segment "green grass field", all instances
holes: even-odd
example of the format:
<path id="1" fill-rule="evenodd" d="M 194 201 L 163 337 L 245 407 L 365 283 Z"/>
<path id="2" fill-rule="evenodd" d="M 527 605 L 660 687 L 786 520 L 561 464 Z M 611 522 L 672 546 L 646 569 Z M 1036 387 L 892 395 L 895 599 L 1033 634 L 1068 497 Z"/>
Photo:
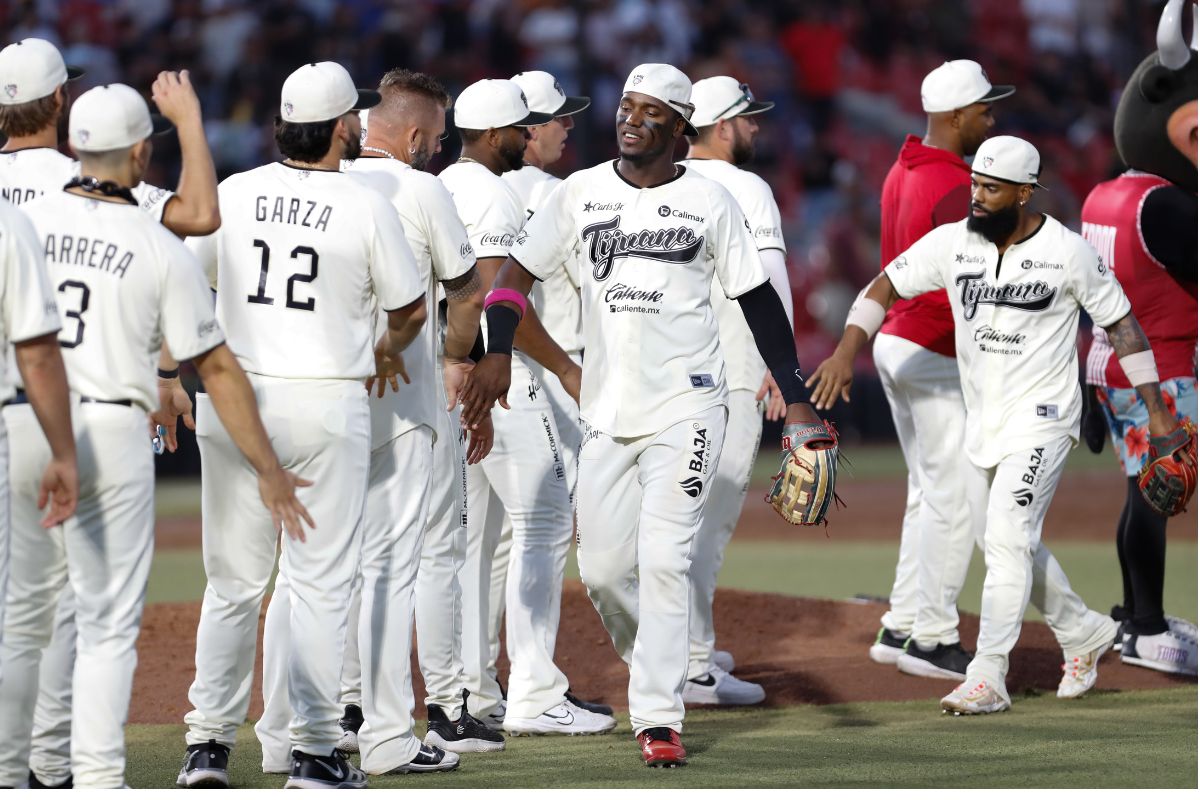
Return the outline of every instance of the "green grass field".
<path id="1" fill-rule="evenodd" d="M 1014 697 L 1014 711 L 985 718 L 941 717 L 930 701 L 794 707 L 785 709 L 689 711 L 686 743 L 693 759 L 687 769 L 664 773 L 643 768 L 624 718 L 614 735 L 573 739 L 510 739 L 506 754 L 467 756 L 459 770 L 448 774 L 378 778 L 371 785 L 386 788 L 847 788 L 854 787 L 1073 788 L 1114 787 L 1193 788 L 1197 786 L 1197 689 L 1192 686 L 1169 690 L 1095 693 L 1078 702 L 1064 703 L 1049 695 Z M 803 529 L 792 540 L 732 542 L 720 580 L 724 587 L 846 600 L 856 595 L 887 596 L 893 576 L 897 542 L 840 542 Z M 1077 590 L 1092 608 L 1106 609 L 1119 599 L 1120 573 L 1111 541 L 1050 543 Z M 133 787 L 173 786 L 183 751 L 183 725 L 138 725 L 129 728 L 129 780 Z M 198 550 L 168 550 L 156 554 L 148 602 L 199 600 L 205 582 Z M 1193 620 L 1197 618 L 1197 543 L 1173 540 L 1168 554 L 1166 610 Z M 260 774 L 258 743 L 248 725 L 240 734 L 231 769 L 236 786 L 263 788 L 282 787 L 284 777 Z M 855 460 L 855 474 L 864 478 L 900 476 L 903 466 L 895 448 L 862 448 Z M 199 511 L 195 484 L 164 484 L 159 491 L 159 513 L 177 515 Z M 977 554 L 959 604 L 963 610 L 977 614 L 983 575 L 982 560 Z M 1110 469 L 1110 462 L 1076 450 L 1067 467 L 1073 470 Z"/>

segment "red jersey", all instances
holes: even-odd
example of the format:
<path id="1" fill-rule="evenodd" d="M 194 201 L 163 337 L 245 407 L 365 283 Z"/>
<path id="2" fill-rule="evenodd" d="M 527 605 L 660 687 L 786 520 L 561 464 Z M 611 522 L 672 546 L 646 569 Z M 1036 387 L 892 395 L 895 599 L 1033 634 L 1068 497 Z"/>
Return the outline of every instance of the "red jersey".
<path id="1" fill-rule="evenodd" d="M 1117 178 L 1097 185 L 1086 199 L 1081 214 L 1083 236 L 1098 252 L 1105 268 L 1112 269 L 1131 303 L 1132 311 L 1150 342 L 1161 379 L 1194 377 L 1197 340 L 1197 301 L 1194 288 L 1190 291 L 1175 280 L 1148 250 L 1142 231 L 1142 210 L 1147 197 L 1158 188 L 1171 186 L 1169 181 L 1151 174 L 1130 170 Z M 1115 388 L 1132 388 L 1102 330 L 1097 336 L 1088 359 L 1088 382 Z"/>
<path id="2" fill-rule="evenodd" d="M 910 135 L 906 139 L 884 182 L 881 197 L 881 268 L 888 264 L 926 234 L 938 226 L 963 219 L 968 214 L 970 199 L 970 167 L 962 158 L 946 150 L 924 145 L 919 137 Z M 890 308 L 880 331 L 906 339 L 927 349 L 949 357 L 955 357 L 954 323 L 945 289 L 897 302 Z"/>

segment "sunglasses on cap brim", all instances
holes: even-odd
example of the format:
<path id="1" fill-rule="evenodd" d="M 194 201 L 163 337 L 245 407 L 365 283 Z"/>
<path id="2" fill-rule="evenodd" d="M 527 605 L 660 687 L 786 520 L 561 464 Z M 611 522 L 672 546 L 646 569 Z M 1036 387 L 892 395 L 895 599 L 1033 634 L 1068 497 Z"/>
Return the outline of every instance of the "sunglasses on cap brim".
<path id="1" fill-rule="evenodd" d="M 738 116 L 754 114 L 769 110 L 775 106 L 774 101 L 756 101 L 748 83 L 739 83 L 740 96 L 731 104 L 714 116 L 714 120 L 721 120 L 733 109 L 744 103 L 746 107 L 733 116 Z"/>

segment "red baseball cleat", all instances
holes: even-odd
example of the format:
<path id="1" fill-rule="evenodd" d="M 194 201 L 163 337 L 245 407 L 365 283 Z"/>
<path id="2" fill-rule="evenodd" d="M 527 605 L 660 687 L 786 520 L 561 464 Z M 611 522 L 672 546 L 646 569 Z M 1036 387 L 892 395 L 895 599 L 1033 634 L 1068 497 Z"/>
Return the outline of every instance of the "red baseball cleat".
<path id="1" fill-rule="evenodd" d="M 686 751 L 682 744 L 678 733 L 666 727 L 655 727 L 643 730 L 636 738 L 641 746 L 643 759 L 648 767 L 658 767 L 671 768 L 686 765 L 687 761 Z"/>

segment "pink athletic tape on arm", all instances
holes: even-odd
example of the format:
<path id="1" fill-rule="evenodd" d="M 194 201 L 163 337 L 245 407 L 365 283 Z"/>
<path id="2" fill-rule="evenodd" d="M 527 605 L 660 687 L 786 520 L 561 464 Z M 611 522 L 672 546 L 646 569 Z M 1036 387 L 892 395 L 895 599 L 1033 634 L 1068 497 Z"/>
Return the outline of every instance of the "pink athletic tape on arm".
<path id="1" fill-rule="evenodd" d="M 521 315 L 523 316 L 527 307 L 527 299 L 525 295 L 513 289 L 505 288 L 498 288 L 490 291 L 485 298 L 484 305 L 485 310 L 490 306 L 502 302 L 510 302 L 518 307 Z"/>

